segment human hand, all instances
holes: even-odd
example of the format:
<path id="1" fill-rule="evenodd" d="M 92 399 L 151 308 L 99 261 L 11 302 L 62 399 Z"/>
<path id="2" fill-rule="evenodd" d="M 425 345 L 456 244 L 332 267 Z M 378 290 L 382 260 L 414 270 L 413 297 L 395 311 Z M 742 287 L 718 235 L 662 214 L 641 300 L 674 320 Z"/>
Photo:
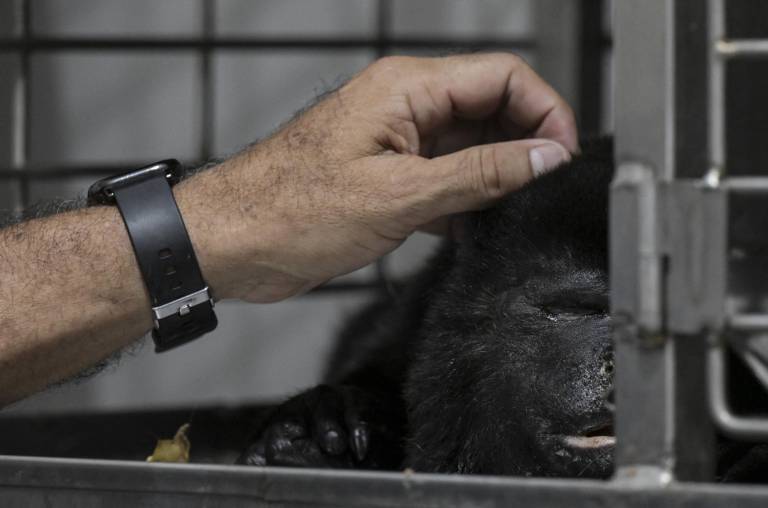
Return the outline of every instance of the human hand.
<path id="1" fill-rule="evenodd" d="M 390 252 L 416 230 L 457 213 L 484 208 L 532 178 L 567 161 L 578 146 L 574 115 L 567 103 L 520 58 L 510 54 L 487 54 L 429 58 L 391 57 L 379 60 L 270 137 L 211 170 L 188 180 L 177 189 L 177 198 L 205 275 L 217 298 L 238 298 L 255 302 L 277 301 L 308 290 L 336 276 L 353 271 Z"/>

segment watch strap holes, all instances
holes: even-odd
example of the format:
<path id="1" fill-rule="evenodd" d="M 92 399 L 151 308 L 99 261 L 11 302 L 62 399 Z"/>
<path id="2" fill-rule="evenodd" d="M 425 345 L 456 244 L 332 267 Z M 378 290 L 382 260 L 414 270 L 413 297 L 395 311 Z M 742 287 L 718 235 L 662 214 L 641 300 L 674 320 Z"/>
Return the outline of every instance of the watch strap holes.
<path id="1" fill-rule="evenodd" d="M 163 248 L 165 249 L 161 249 L 158 253 L 159 258 L 162 259 L 167 259 L 172 258 L 173 254 L 172 250 L 168 248 Z"/>

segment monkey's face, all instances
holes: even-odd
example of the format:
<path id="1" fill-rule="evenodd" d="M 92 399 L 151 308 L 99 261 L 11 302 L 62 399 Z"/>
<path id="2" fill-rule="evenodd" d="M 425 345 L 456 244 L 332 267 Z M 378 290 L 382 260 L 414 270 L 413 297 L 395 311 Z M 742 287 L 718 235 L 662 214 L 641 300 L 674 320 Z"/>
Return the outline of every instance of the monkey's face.
<path id="1" fill-rule="evenodd" d="M 565 256 L 535 271 L 520 286 L 509 288 L 502 298 L 508 305 L 508 314 L 495 318 L 501 326 L 497 331 L 498 346 L 503 349 L 507 362 L 499 367 L 504 373 L 504 395 L 511 410 L 507 415 L 512 452 L 509 456 L 523 473 L 576 477 L 604 477 L 611 474 L 615 441 L 613 430 L 612 395 L 613 359 L 606 272 L 600 268 L 581 264 Z"/>
<path id="2" fill-rule="evenodd" d="M 604 255 L 593 256 L 565 250 L 548 252 L 555 255 L 536 258 L 532 251 L 525 263 L 517 255 L 469 252 L 466 258 L 478 260 L 471 264 L 458 259 L 451 279 L 436 297 L 422 331 L 426 338 L 419 367 L 412 371 L 409 385 L 413 431 L 409 462 L 418 470 L 545 476 L 607 477 L 612 471 L 614 445 L 612 403 L 613 356 Z"/>
<path id="3" fill-rule="evenodd" d="M 611 405 L 613 360 L 610 319 L 608 314 L 607 249 L 608 186 L 613 172 L 609 146 L 595 146 L 561 170 L 544 175 L 493 208 L 476 215 L 456 247 L 442 286 L 434 292 L 422 331 L 423 340 L 408 384 L 409 424 L 414 428 L 409 456 L 417 469 L 495 474 L 583 477 L 606 477 L 612 472 L 614 443 Z"/>

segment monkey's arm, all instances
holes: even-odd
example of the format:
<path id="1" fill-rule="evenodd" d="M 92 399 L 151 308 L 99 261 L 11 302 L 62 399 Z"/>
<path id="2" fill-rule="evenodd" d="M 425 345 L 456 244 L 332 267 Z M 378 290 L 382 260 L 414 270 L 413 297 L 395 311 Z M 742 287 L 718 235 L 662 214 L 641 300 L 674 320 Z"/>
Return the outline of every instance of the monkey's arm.
<path id="1" fill-rule="evenodd" d="M 418 341 L 419 332 L 430 295 L 452 261 L 453 249 L 443 248 L 429 265 L 412 279 L 395 297 L 385 297 L 364 308 L 349 320 L 341 332 L 327 369 L 324 384 L 299 394 L 279 406 L 256 430 L 252 444 L 240 457 L 239 462 L 254 465 L 269 465 L 382 469 L 396 469 L 402 465 L 407 418 L 403 390 L 412 344 Z"/>
<path id="2" fill-rule="evenodd" d="M 272 413 L 257 427 L 251 444 L 237 461 L 242 464 L 305 467 L 382 469 L 398 469 L 403 458 L 402 444 L 405 422 L 405 408 L 401 393 L 402 380 L 400 374 L 405 353 L 403 341 L 392 335 L 396 330 L 391 327 L 387 330 L 379 326 L 385 322 L 395 326 L 398 317 L 390 305 L 380 302 L 365 309 L 350 320 L 342 333 L 326 375 L 325 383 L 300 393 L 273 409 Z"/>

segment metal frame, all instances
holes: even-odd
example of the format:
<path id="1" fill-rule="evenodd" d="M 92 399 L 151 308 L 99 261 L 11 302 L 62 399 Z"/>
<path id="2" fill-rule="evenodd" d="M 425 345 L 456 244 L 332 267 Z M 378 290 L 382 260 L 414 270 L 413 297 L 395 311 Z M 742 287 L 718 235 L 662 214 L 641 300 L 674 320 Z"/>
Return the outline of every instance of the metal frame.
<path id="1" fill-rule="evenodd" d="M 224 506 L 254 503 L 264 506 L 453 506 L 482 505 L 570 507 L 578 504 L 622 506 L 764 506 L 768 499 L 768 488 L 687 483 L 683 480 L 708 481 L 714 477 L 714 427 L 740 439 L 768 439 L 768 420 L 742 417 L 731 413 L 725 396 L 727 331 L 764 332 L 768 327 L 768 315 L 731 315 L 727 314 L 726 213 L 730 192 L 768 192 L 768 178 L 725 178 L 724 71 L 725 59 L 768 57 L 768 41 L 725 41 L 723 27 L 724 0 L 623 0 L 615 4 L 616 116 L 617 173 L 611 196 L 611 271 L 612 311 L 615 321 L 617 470 L 612 482 L 429 475 L 407 473 L 376 473 L 185 465 L 161 465 L 105 461 L 0 457 L 0 496 L 6 505 L 41 506 L 51 502 L 132 505 L 150 501 L 155 505 Z M 708 113 L 706 147 L 710 161 L 703 167 L 682 167 L 690 146 L 684 143 L 698 120 L 684 113 L 700 106 Z M 707 94 L 694 94 L 694 103 L 681 104 L 682 82 L 696 76 L 706 76 Z M 686 66 L 676 60 L 686 51 L 707 51 L 703 65 Z M 683 30 L 691 15 L 709 22 L 693 32 Z M 386 13 L 376 43 L 385 52 Z M 214 50 L 214 41 L 207 40 L 190 49 Z M 768 379 L 768 369 L 753 358 L 754 368 Z M 201 76 L 210 80 L 210 64 L 202 63 Z M 24 51 L 45 49 L 39 41 Z"/>
<path id="2" fill-rule="evenodd" d="M 0 457 L 0 485 L 6 488 L 12 502 L 23 499 L 26 507 L 54 500 L 63 503 L 87 499 L 92 502 L 137 503 L 149 500 L 156 504 L 235 505 L 251 502 L 264 506 L 459 506 L 476 505 L 569 507 L 574 505 L 637 506 L 766 506 L 768 487 L 701 484 L 714 478 L 715 429 L 740 440 L 768 440 L 768 419 L 734 414 L 728 406 L 726 350 L 731 344 L 730 331 L 748 335 L 768 331 L 768 314 L 736 314 L 728 311 L 727 214 L 729 196 L 734 193 L 768 193 L 768 177 L 727 177 L 724 102 L 725 64 L 731 58 L 768 58 L 768 40 L 726 40 L 724 29 L 725 0 L 623 0 L 615 3 L 616 125 L 617 174 L 611 190 L 611 272 L 612 312 L 615 322 L 617 470 L 612 482 L 565 480 L 452 476 L 405 473 L 375 473 L 205 466 L 163 466 L 101 461 Z M 696 108 L 706 112 L 705 138 L 697 149 L 705 145 L 708 161 L 685 166 L 692 153 L 691 137 L 700 136 L 700 119 L 688 114 Z M 768 364 L 735 347 L 760 381 L 768 386 Z M 706 88 L 683 101 L 685 81 L 699 78 Z M 679 58 L 688 51 L 705 57 L 687 66 Z"/>
<path id="3" fill-rule="evenodd" d="M 768 177 L 726 178 L 725 137 L 725 59 L 768 56 L 768 40 L 729 41 L 724 37 L 725 0 L 710 0 L 706 3 L 683 0 L 625 0 L 616 4 L 616 51 L 617 69 L 616 116 L 617 174 L 612 191 L 611 228 L 612 310 L 615 319 L 616 381 L 617 479 L 643 477 L 647 483 L 668 484 L 676 480 L 712 480 L 715 460 L 714 428 L 739 440 L 768 440 L 768 419 L 735 415 L 729 408 L 726 392 L 726 351 L 730 331 L 751 334 L 768 331 L 768 315 L 734 314 L 728 309 L 727 260 L 728 198 L 733 192 L 764 193 L 768 190 Z M 679 140 L 698 133 L 700 119 L 688 113 L 697 108 L 707 112 L 705 145 L 708 161 L 699 167 L 683 167 L 691 160 Z M 750 351 L 736 350 L 768 390 L 768 366 Z M 678 109 L 684 81 L 693 77 L 706 86 L 708 93 L 695 92 L 693 101 Z M 694 66 L 675 61 L 685 50 L 694 51 Z M 699 175 L 703 178 L 679 178 Z"/>
<path id="4" fill-rule="evenodd" d="M 663 330 L 663 279 L 657 181 L 669 179 L 672 175 L 675 132 L 674 119 L 674 0 L 628 0 L 615 3 L 614 46 L 616 77 L 615 103 L 616 155 L 617 172 L 611 196 L 610 237 L 611 259 L 611 302 L 614 321 L 616 413 L 616 473 L 618 478 L 642 477 L 651 484 L 669 484 L 673 479 L 675 439 L 674 394 L 674 349 Z"/>
<path id="5" fill-rule="evenodd" d="M 61 459 L 24 459 L 0 456 L 0 499 L 4 507 L 91 506 L 131 507 L 136 506 L 232 507 L 236 506 L 317 507 L 460 507 L 475 506 L 571 508 L 575 506 L 644 507 L 653 506 L 658 508 L 688 506 L 707 508 L 723 508 L 735 506 L 742 508 L 763 507 L 768 499 L 768 488 L 687 483 L 677 483 L 666 486 L 580 480 L 488 477 L 402 473 L 387 473 L 198 465 L 147 464 L 132 462 Z"/>
<path id="6" fill-rule="evenodd" d="M 709 113 L 709 152 L 710 164 L 708 184 L 723 195 L 724 201 L 730 193 L 768 193 L 768 177 L 727 177 L 725 111 L 725 73 L 728 60 L 740 58 L 768 58 L 768 39 L 742 40 L 728 40 L 725 28 L 725 0 L 708 0 L 710 14 L 709 23 Z M 726 434 L 737 439 L 757 441 L 768 440 L 768 418 L 739 416 L 730 409 L 727 399 L 727 369 L 726 352 L 729 345 L 728 332 L 735 331 L 753 335 L 768 331 L 768 314 L 727 314 L 717 327 L 712 327 L 709 338 L 709 350 L 707 358 L 708 371 L 710 376 L 708 389 L 711 416 L 718 427 Z M 768 371 L 762 361 L 747 350 L 737 349 L 737 354 L 741 355 L 749 367 L 768 390 Z M 722 231 L 718 234 L 721 238 L 710 255 L 725 267 L 726 261 L 725 224 L 717 224 Z M 727 294 L 724 281 L 719 297 L 722 308 L 726 307 Z"/>

